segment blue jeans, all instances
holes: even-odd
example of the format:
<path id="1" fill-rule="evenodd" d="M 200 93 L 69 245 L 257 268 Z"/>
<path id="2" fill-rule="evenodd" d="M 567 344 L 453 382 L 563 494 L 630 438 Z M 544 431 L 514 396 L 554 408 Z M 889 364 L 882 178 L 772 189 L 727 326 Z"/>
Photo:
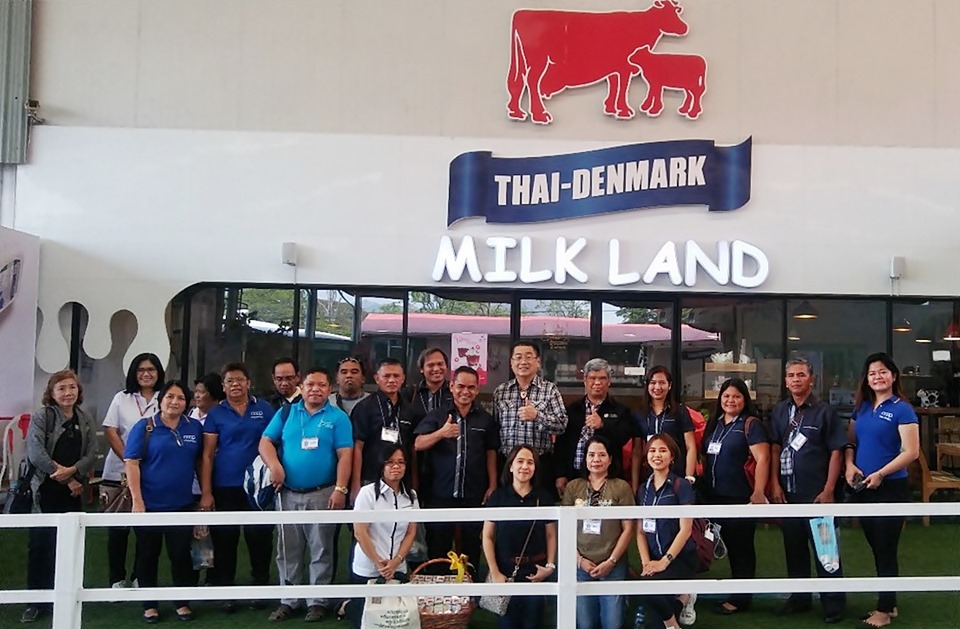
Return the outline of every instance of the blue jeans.
<path id="1" fill-rule="evenodd" d="M 577 629 L 621 629 L 623 624 L 626 601 L 625 595 L 605 595 L 601 596 L 578 596 L 576 622 Z M 577 572 L 577 582 L 600 581 L 609 581 L 626 580 L 628 563 L 624 557 L 614 567 L 606 577 L 595 579 L 578 567 Z"/>

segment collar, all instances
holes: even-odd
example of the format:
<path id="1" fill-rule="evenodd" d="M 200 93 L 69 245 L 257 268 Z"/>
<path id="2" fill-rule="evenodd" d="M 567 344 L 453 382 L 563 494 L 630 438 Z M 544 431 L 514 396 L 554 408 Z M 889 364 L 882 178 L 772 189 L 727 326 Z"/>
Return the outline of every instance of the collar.
<path id="1" fill-rule="evenodd" d="M 153 416 L 154 424 L 154 428 L 161 427 L 169 429 L 171 429 L 163 423 L 160 412 L 158 412 Z M 176 428 L 180 428 L 181 426 L 188 425 L 192 421 L 191 418 L 184 414 L 181 414 Z"/>
<path id="2" fill-rule="evenodd" d="M 599 404 L 597 404 L 596 408 L 599 408 L 607 404 L 610 399 L 609 393 Z M 587 403 L 593 404 L 589 401 L 589 397 L 585 393 L 583 400 L 585 408 Z"/>
<path id="3" fill-rule="evenodd" d="M 540 388 L 541 384 L 544 380 L 539 375 L 535 375 L 528 388 L 528 389 Z M 519 391 L 520 389 L 518 380 L 514 376 L 514 378 L 508 381 L 507 385 L 510 387 L 515 388 Z"/>
<path id="4" fill-rule="evenodd" d="M 378 388 L 376 395 L 381 401 L 392 405 L 398 407 L 403 404 L 403 400 L 402 396 L 398 392 L 397 396 L 397 400 L 396 404 L 392 403 L 387 395 L 383 391 Z"/>
<path id="5" fill-rule="evenodd" d="M 228 409 L 233 410 L 233 408 L 228 399 L 223 399 L 218 405 Z M 255 404 L 259 401 L 255 396 L 248 396 L 247 405 L 249 411 L 249 407 Z"/>
<path id="6" fill-rule="evenodd" d="M 317 410 L 312 413 L 306 408 L 305 400 L 302 399 L 292 405 L 292 407 L 302 409 L 304 413 L 309 417 L 313 417 L 326 411 L 331 404 L 329 396 L 324 403 Z"/>
<path id="7" fill-rule="evenodd" d="M 450 383 L 445 379 L 437 390 L 437 393 L 441 394 L 446 391 L 450 391 Z M 416 389 L 417 393 L 424 392 L 428 392 L 429 394 L 429 389 L 425 380 L 421 380 Z"/>
<path id="8" fill-rule="evenodd" d="M 801 405 L 797 406 L 792 396 L 788 400 L 789 406 L 793 406 L 798 409 L 807 408 L 811 408 L 819 403 L 819 400 L 814 393 L 811 392 Z"/>
<path id="9" fill-rule="evenodd" d="M 285 398 L 287 402 L 292 403 L 299 398 L 302 398 L 302 394 L 300 386 L 298 386 L 292 395 Z"/>

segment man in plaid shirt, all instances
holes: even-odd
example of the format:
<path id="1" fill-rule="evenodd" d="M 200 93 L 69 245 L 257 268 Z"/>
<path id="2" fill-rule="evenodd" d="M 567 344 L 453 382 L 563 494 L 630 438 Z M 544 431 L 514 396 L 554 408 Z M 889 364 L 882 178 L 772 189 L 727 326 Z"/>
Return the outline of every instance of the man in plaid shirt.
<path id="1" fill-rule="evenodd" d="M 536 450 L 540 460 L 539 478 L 544 489 L 555 491 L 555 467 L 553 457 L 554 437 L 563 433 L 567 424 L 566 410 L 557 386 L 537 375 L 541 367 L 540 348 L 530 341 L 517 341 L 511 348 L 511 368 L 516 378 L 498 386 L 494 393 L 494 415 L 500 428 L 501 453 L 504 458 L 515 445 L 530 445 Z"/>

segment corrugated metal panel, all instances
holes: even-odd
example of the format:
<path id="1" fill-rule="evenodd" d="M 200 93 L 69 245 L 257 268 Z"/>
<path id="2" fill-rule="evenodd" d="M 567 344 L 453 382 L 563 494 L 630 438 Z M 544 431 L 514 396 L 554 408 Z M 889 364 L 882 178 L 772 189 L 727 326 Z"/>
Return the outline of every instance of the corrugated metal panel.
<path id="1" fill-rule="evenodd" d="M 25 162 L 28 136 L 28 123 L 25 105 L 28 100 L 32 25 L 32 0 L 0 0 L 0 163 L 17 164 Z"/>

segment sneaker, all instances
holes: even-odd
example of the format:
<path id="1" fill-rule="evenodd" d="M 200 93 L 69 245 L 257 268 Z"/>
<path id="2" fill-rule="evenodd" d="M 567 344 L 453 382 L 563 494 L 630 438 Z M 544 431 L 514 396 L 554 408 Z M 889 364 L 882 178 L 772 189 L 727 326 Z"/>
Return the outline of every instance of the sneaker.
<path id="1" fill-rule="evenodd" d="M 274 622 L 284 621 L 290 618 L 295 610 L 292 607 L 286 604 L 281 604 L 276 610 L 269 615 L 268 620 Z"/>
<path id="2" fill-rule="evenodd" d="M 119 580 L 121 581 L 114 582 L 111 586 L 112 589 L 125 589 L 130 587 L 130 583 L 125 580 Z"/>
<path id="3" fill-rule="evenodd" d="M 135 580 L 134 578 L 130 587 L 135 588 L 139 588 L 139 580 L 135 578 Z"/>
<path id="4" fill-rule="evenodd" d="M 680 623 L 685 626 L 690 626 L 695 624 L 697 618 L 697 614 L 695 608 L 695 604 L 697 600 L 697 594 L 689 594 L 688 602 L 683 606 L 678 619 Z"/>
<path id="5" fill-rule="evenodd" d="M 220 603 L 219 606 L 220 611 L 224 613 L 230 614 L 234 613 L 237 609 L 237 603 L 231 600 L 225 600 Z"/>
<path id="6" fill-rule="evenodd" d="M 23 613 L 20 620 L 21 623 L 32 623 L 38 620 L 38 619 L 42 614 L 43 610 L 37 606 L 31 605 L 26 608 Z"/>
<path id="7" fill-rule="evenodd" d="M 307 622 L 318 622 L 323 620 L 326 615 L 326 611 L 321 605 L 312 605 L 308 607 L 304 620 Z"/>

